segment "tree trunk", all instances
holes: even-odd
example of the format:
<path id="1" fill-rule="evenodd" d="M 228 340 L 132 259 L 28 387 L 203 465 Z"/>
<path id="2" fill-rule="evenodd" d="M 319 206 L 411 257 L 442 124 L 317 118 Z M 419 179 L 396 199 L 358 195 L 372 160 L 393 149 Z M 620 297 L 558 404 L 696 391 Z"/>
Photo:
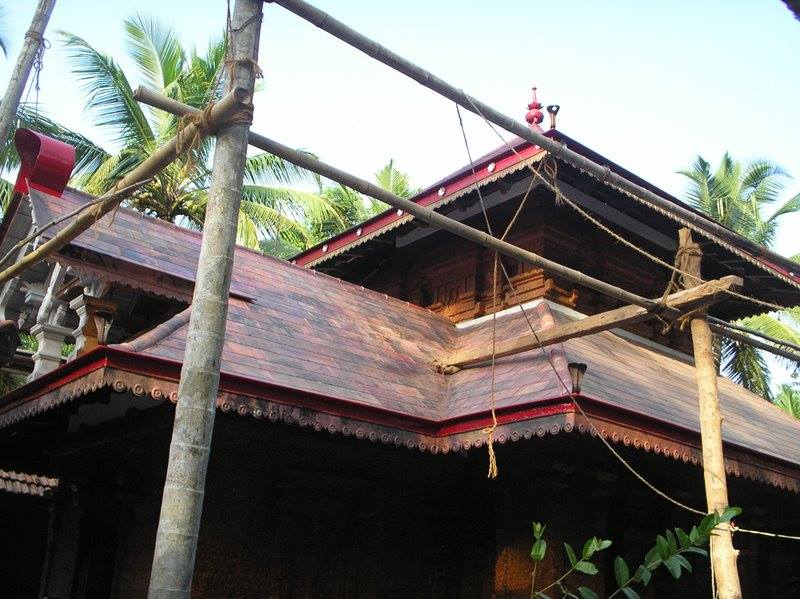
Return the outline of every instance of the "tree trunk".
<path id="1" fill-rule="evenodd" d="M 17 62 L 9 80 L 7 88 L 0 107 L 0 148 L 5 147 L 23 93 L 42 41 L 44 32 L 55 5 L 56 0 L 40 0 L 33 17 L 30 28 L 25 34 L 24 41 Z"/>
<path id="2" fill-rule="evenodd" d="M 178 394 L 178 398 L 148 595 L 150 599 L 187 598 L 190 594 L 203 502 L 205 481 L 215 414 L 221 356 L 225 334 L 229 292 L 248 139 L 249 123 L 232 124 L 218 132 L 214 156 L 212 176 L 186 346 Z M 237 86 L 253 91 L 262 12 L 263 0 L 236 0 L 230 31 L 231 57 L 226 84 L 228 91 Z"/>
<path id="3" fill-rule="evenodd" d="M 717 382 L 718 374 L 713 352 L 713 338 L 704 310 L 694 316 L 690 323 L 695 362 L 695 370 L 698 392 L 704 477 L 708 510 L 721 512 L 729 507 L 721 429 L 722 417 L 719 405 Z M 719 599 L 738 599 L 742 597 L 737 567 L 738 552 L 733 548 L 731 526 L 726 522 L 717 527 L 711 537 L 711 560 Z M 702 253 L 698 244 L 694 243 L 689 229 L 682 228 L 679 232 L 678 266 L 696 279 L 684 277 L 683 283 L 684 289 L 699 284 Z"/>

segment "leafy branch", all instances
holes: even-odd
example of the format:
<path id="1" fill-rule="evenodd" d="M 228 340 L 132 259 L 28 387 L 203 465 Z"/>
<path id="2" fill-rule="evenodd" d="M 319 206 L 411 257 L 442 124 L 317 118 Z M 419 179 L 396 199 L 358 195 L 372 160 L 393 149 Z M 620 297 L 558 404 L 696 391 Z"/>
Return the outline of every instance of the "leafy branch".
<path id="1" fill-rule="evenodd" d="M 614 571 L 617 587 L 607 598 L 623 596 L 627 599 L 641 599 L 633 585 L 647 586 L 655 572 L 662 566 L 677 580 L 684 571 L 692 572 L 692 566 L 685 556 L 692 553 L 708 556 L 703 548 L 709 541 L 711 535 L 716 527 L 730 520 L 742 512 L 740 508 L 730 507 L 720 513 L 716 511 L 705 516 L 698 525 L 692 527 L 688 533 L 677 527 L 656 537 L 656 543 L 645 555 L 642 563 L 632 570 L 621 556 L 617 556 L 614 561 Z M 575 571 L 592 576 L 598 574 L 598 568 L 592 561 L 594 554 L 610 546 L 612 542 L 593 537 L 585 543 L 579 560 L 570 544 L 564 543 L 565 551 L 571 567 L 560 577 L 540 590 L 535 590 L 537 564 L 544 559 L 548 546 L 543 536 L 546 526 L 534 521 L 533 526 L 534 542 L 531 552 L 533 562 L 531 599 L 553 599 L 544 592 L 557 587 L 562 598 L 579 599 L 599 599 L 599 594 L 585 586 L 578 587 L 575 594 L 564 583 Z"/>

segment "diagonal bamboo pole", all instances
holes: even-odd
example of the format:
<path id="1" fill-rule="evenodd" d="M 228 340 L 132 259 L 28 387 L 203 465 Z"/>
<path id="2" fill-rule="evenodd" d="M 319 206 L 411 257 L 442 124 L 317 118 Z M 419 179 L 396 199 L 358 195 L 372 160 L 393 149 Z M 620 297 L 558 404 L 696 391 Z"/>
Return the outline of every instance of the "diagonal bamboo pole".
<path id="1" fill-rule="evenodd" d="M 248 140 L 249 122 L 238 122 L 218 131 L 213 163 L 212 175 L 186 345 L 181 373 L 175 417 L 148 593 L 150 599 L 182 599 L 190 596 L 215 414 L 228 307 L 228 301 Z M 227 88 L 241 87 L 251 93 L 254 88 L 263 4 L 262 0 L 237 0 L 229 27 L 229 51 Z"/>
<path id="2" fill-rule="evenodd" d="M 40 0 L 35 11 L 29 30 L 25 34 L 24 41 L 17 62 L 9 80 L 5 94 L 0 105 L 0 148 L 5 147 L 8 140 L 10 130 L 31 71 L 42 46 L 44 32 L 55 5 L 56 0 Z"/>
<path id="3" fill-rule="evenodd" d="M 723 450 L 722 425 L 723 418 L 720 410 L 717 383 L 718 374 L 713 351 L 713 337 L 706 318 L 706 310 L 700 310 L 690 321 L 691 332 L 695 361 L 695 372 L 698 390 L 699 413 L 704 479 L 708 510 L 722 513 L 729 505 Z M 733 546 L 730 523 L 723 523 L 716 528 L 710 540 L 711 558 L 719 599 L 738 599 L 742 597 L 737 568 L 737 552 Z M 676 265 L 695 280 L 701 279 L 701 264 L 702 252 L 699 245 L 693 241 L 691 232 L 687 227 L 679 230 L 679 244 Z"/>
<path id="4" fill-rule="evenodd" d="M 197 133 L 196 125 L 190 123 L 182 129 L 178 135 L 168 141 L 122 179 L 109 191 L 105 200 L 80 213 L 76 218 L 47 241 L 0 273 L 0 284 L 12 278 L 22 271 L 33 266 L 59 250 L 93 225 L 101 218 L 117 206 L 125 196 L 123 190 L 132 191 L 138 183 L 149 179 L 178 157 L 180 148 L 187 146 Z M 224 123 L 244 109 L 249 108 L 252 95 L 248 90 L 237 87 L 212 107 L 208 120 L 213 124 Z"/>
<path id="5" fill-rule="evenodd" d="M 638 201 L 670 216 L 704 236 L 712 236 L 729 244 L 745 248 L 755 256 L 764 257 L 779 264 L 792 265 L 787 258 L 740 236 L 729 229 L 686 207 L 665 198 L 611 171 L 607 166 L 599 164 L 569 149 L 562 143 L 530 129 L 521 123 L 505 115 L 440 78 L 379 44 L 303 0 L 268 0 L 279 5 L 372 58 L 403 74 L 431 90 L 451 100 L 463 108 L 480 116 L 490 122 L 546 150 L 555 156 L 602 181 L 627 192 Z"/>
<path id="6" fill-rule="evenodd" d="M 665 309 L 662 301 L 642 297 L 513 245 L 414 202 L 396 195 L 375 185 L 257 133 L 249 132 L 249 144 L 288 160 L 292 163 L 407 212 L 422 221 L 439 227 L 452 233 L 529 265 L 541 268 L 570 282 L 593 289 L 610 297 L 651 310 Z M 133 95 L 140 101 L 178 115 L 193 114 L 195 109 L 151 90 L 141 87 Z M 667 306 L 667 312 L 678 313 Z"/>

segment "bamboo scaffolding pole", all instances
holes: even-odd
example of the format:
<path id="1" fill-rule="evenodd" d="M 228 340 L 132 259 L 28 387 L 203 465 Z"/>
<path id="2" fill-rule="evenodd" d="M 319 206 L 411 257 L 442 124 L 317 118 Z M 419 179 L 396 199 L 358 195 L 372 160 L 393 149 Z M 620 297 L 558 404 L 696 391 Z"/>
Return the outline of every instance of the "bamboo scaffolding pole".
<path id="1" fill-rule="evenodd" d="M 732 340 L 747 344 L 786 359 L 791 360 L 800 364 L 800 354 L 759 340 L 754 338 L 749 334 L 740 333 L 730 329 L 725 326 L 713 323 L 709 317 L 709 327 L 714 333 Z"/>
<path id="2" fill-rule="evenodd" d="M 209 193 L 179 388 L 148 592 L 148 599 L 187 599 L 190 595 L 205 492 L 205 481 L 210 454 L 220 376 L 220 366 L 225 337 L 229 296 L 248 142 L 249 119 L 239 119 L 218 130 L 214 154 Z M 226 58 L 226 86 L 228 90 L 242 89 L 249 99 L 254 90 L 263 5 L 263 0 L 237 0 L 228 25 L 229 54 Z"/>
<path id="3" fill-rule="evenodd" d="M 704 480 L 708 511 L 722 513 L 729 505 L 721 428 L 723 419 L 719 404 L 717 378 L 718 373 L 713 350 L 713 337 L 703 309 L 694 313 L 690 321 L 691 334 L 695 360 L 695 375 L 697 384 Z M 710 540 L 710 557 L 719 599 L 738 599 L 742 597 L 737 567 L 738 552 L 734 549 L 730 524 L 726 522 L 715 528 Z M 700 279 L 702 252 L 699 245 L 693 241 L 691 232 L 687 227 L 679 230 L 678 266 L 692 278 L 684 277 L 682 283 L 686 285 L 686 280 Z"/>
<path id="4" fill-rule="evenodd" d="M 33 266 L 59 250 L 92 226 L 101 218 L 119 205 L 124 196 L 120 191 L 126 189 L 132 190 L 136 184 L 149 179 L 177 158 L 180 148 L 187 145 L 198 132 L 197 127 L 190 122 L 174 137 L 168 141 L 122 179 L 109 191 L 107 199 L 78 214 L 76 218 L 47 241 L 5 269 L 0 274 L 0 285 L 12 278 L 22 271 Z M 252 95 L 247 89 L 236 88 L 214 105 L 210 111 L 209 122 L 216 124 L 230 120 L 233 115 L 250 108 Z"/>
<path id="5" fill-rule="evenodd" d="M 31 71 L 44 42 L 43 36 L 50 17 L 55 6 L 56 0 L 40 0 L 34 13 L 30 27 L 26 33 L 16 64 L 9 79 L 7 87 L 0 108 L 0 148 L 5 147 L 8 140 L 10 130 L 15 117 L 26 85 Z"/>
<path id="6" fill-rule="evenodd" d="M 251 131 L 248 136 L 251 145 L 285 159 L 294 164 L 402 210 L 429 224 L 438 227 L 531 266 L 538 267 L 575 284 L 589 288 L 628 304 L 632 304 L 651 310 L 665 310 L 662 300 L 648 299 L 589 276 L 579 271 L 562 265 L 531 252 L 520 248 L 407 199 L 397 196 L 375 185 L 287 146 Z M 194 114 L 197 110 L 152 90 L 140 86 L 133 96 L 139 101 L 177 115 Z M 671 308 L 667 307 L 666 311 L 676 313 Z"/>
<path id="7" fill-rule="evenodd" d="M 787 258 L 740 236 L 723 226 L 708 219 L 703 215 L 665 198 L 613 172 L 606 166 L 601 165 L 569 149 L 565 145 L 529 128 L 402 57 L 344 24 L 325 12 L 302 0 L 270 0 L 374 59 L 403 74 L 426 87 L 511 133 L 538 146 L 579 169 L 584 171 L 602 181 L 627 192 L 641 202 L 666 213 L 704 236 L 714 236 L 729 244 L 745 248 L 752 254 L 782 264 L 792 264 Z"/>
<path id="8" fill-rule="evenodd" d="M 749 335 L 753 335 L 780 346 L 800 352 L 800 345 L 780 339 L 752 329 L 713 317 L 708 317 L 709 325 L 714 329 L 728 329 Z"/>

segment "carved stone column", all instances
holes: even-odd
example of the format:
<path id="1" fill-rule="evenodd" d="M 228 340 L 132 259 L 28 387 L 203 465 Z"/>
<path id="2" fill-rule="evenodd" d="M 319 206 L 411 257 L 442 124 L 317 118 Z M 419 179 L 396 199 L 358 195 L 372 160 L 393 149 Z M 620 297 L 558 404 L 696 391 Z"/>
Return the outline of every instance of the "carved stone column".
<path id="1" fill-rule="evenodd" d="M 61 325 L 66 309 L 65 303 L 56 297 L 56 293 L 61 285 L 66 274 L 66 268 L 56 263 L 51 270 L 41 299 L 32 295 L 36 291 L 29 291 L 31 304 L 40 303 L 36 318 L 36 323 L 31 329 L 31 333 L 37 340 L 38 344 L 37 351 L 33 355 L 34 369 L 27 379 L 30 381 L 57 368 L 61 362 L 61 351 L 66 337 L 72 333 L 71 329 Z M 26 295 L 26 304 L 30 300 Z"/>
<path id="2" fill-rule="evenodd" d="M 32 380 L 59 367 L 61 362 L 62 356 L 61 352 L 66 337 L 72 334 L 72 329 L 54 324 L 43 323 L 34 325 L 31 329 L 31 334 L 34 335 L 38 343 L 37 351 L 33 355 L 34 365 L 34 369 L 29 376 L 28 381 Z"/>

